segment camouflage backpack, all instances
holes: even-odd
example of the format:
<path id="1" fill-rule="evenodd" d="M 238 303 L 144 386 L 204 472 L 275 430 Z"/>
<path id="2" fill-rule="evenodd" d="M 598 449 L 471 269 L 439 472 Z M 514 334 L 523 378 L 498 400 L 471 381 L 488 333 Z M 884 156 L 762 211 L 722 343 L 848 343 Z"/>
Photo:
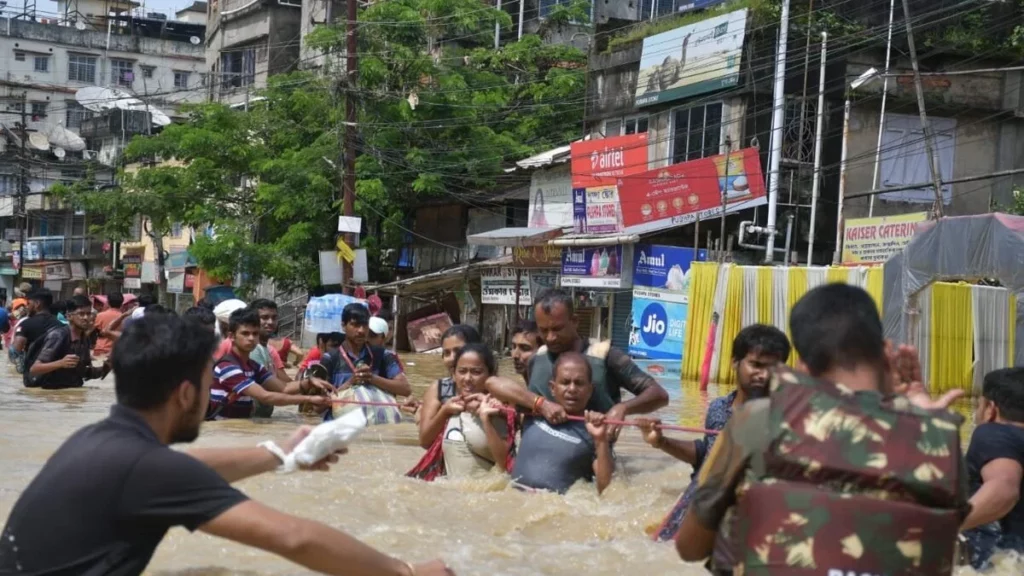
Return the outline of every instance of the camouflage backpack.
<path id="1" fill-rule="evenodd" d="M 960 417 L 948 412 L 929 412 L 870 393 L 856 393 L 845 387 L 780 370 L 773 379 L 768 419 L 771 441 L 764 455 L 754 455 L 747 478 L 738 490 L 737 504 L 726 523 L 726 536 L 716 544 L 715 560 L 718 567 L 732 566 L 738 576 L 941 576 L 952 574 L 956 538 L 966 507 L 961 489 Z"/>

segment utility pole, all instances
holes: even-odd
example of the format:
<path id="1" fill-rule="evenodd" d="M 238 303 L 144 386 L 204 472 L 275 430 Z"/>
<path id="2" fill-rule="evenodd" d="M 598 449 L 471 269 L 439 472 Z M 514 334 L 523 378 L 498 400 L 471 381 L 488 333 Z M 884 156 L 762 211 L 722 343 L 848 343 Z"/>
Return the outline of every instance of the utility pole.
<path id="1" fill-rule="evenodd" d="M 917 102 L 924 136 L 924 141 L 928 158 L 935 195 L 934 213 L 936 218 L 941 218 L 943 214 L 942 189 L 940 170 L 934 148 L 934 136 L 930 126 L 926 111 L 918 59 L 912 29 L 909 4 L 908 0 L 902 1 L 907 31 L 908 43 L 914 78 Z"/>
<path id="2" fill-rule="evenodd" d="M 346 118 L 344 136 L 343 164 L 344 168 L 343 189 L 343 214 L 350 217 L 354 215 L 355 180 L 355 152 L 357 115 L 356 110 L 356 93 L 358 74 L 357 36 L 358 28 L 357 16 L 358 4 L 357 0 L 346 0 L 347 20 L 346 73 L 347 85 L 345 106 Z M 343 259 L 343 282 L 349 286 L 343 285 L 344 293 L 351 293 L 350 285 L 353 275 L 353 264 Z M 346 233 L 344 242 L 354 249 L 355 245 L 352 233 Z"/>
<path id="3" fill-rule="evenodd" d="M 19 192 L 17 196 L 17 204 L 15 212 L 19 220 L 19 273 L 24 269 L 25 261 L 25 250 L 27 219 L 27 194 L 29 190 L 28 177 L 27 142 L 28 138 L 27 125 L 27 92 L 23 92 L 21 100 L 21 121 L 22 133 L 19 163 Z"/>

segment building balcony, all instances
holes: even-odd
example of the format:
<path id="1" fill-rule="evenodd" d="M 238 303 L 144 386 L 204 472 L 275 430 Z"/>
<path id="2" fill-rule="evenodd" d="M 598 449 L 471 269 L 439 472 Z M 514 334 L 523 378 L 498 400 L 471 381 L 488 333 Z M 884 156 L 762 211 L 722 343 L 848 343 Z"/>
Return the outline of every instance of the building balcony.
<path id="1" fill-rule="evenodd" d="M 75 260 L 81 260 L 98 258 L 104 256 L 103 244 L 101 240 L 88 236 L 37 236 L 27 238 L 24 250 L 24 257 L 26 261 Z"/>
<path id="2" fill-rule="evenodd" d="M 86 139 L 98 139 L 146 134 L 151 132 L 151 121 L 149 112 L 138 110 L 112 110 L 83 120 L 79 130 L 81 136 Z"/>

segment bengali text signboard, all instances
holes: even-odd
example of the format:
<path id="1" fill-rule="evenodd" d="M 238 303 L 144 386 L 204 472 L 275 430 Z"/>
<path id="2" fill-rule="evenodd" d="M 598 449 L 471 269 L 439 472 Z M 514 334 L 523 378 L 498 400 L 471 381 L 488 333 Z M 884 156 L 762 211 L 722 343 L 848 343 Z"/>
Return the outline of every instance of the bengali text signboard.
<path id="1" fill-rule="evenodd" d="M 723 193 L 725 198 L 727 212 L 759 205 L 766 203 L 766 192 L 757 149 L 747 148 L 728 155 L 718 155 L 673 165 L 621 179 L 618 188 L 623 226 L 640 232 L 684 225 L 721 215 Z"/>
<path id="2" fill-rule="evenodd" d="M 578 233 L 603 234 L 621 231 L 621 216 L 618 192 L 615 186 L 602 187 L 582 189 L 574 189 L 573 193 L 574 203 L 574 230 Z"/>
<path id="3" fill-rule="evenodd" d="M 885 262 L 888 258 L 902 250 L 911 240 L 919 224 L 927 221 L 928 215 L 925 211 L 902 215 L 848 220 L 845 225 L 842 258 L 842 264 L 871 264 Z"/>
<path id="4" fill-rule="evenodd" d="M 481 271 L 481 304 L 517 305 L 516 291 L 517 279 L 517 271 L 511 268 L 494 268 Z M 529 273 L 520 271 L 518 280 L 519 288 L 518 304 L 527 305 L 531 303 L 531 287 Z"/>

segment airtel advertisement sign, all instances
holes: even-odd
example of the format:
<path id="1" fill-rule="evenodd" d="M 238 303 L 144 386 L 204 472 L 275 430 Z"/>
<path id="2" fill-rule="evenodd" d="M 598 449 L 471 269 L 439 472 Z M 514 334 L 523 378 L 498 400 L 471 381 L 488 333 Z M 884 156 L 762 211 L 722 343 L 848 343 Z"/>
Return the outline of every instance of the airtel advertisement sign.
<path id="1" fill-rule="evenodd" d="M 648 134 L 642 133 L 573 143 L 570 150 L 571 156 L 572 184 L 573 189 L 609 186 L 615 186 L 621 177 L 646 172 L 648 168 Z"/>

